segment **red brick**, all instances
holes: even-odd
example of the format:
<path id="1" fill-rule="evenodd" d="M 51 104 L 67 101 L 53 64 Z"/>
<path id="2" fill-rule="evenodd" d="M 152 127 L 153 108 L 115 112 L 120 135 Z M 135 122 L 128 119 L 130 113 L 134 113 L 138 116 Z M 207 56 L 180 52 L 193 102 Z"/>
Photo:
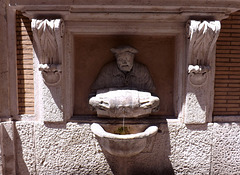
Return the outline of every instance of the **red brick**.
<path id="1" fill-rule="evenodd" d="M 235 25 L 240 24 L 240 21 L 238 20 L 223 20 L 222 19 L 221 24 L 237 24 Z"/>
<path id="2" fill-rule="evenodd" d="M 218 63 L 217 61 L 216 66 L 229 67 L 240 67 L 240 63 Z"/>
<path id="3" fill-rule="evenodd" d="M 214 106 L 214 111 L 216 111 L 214 112 L 219 111 L 217 112 L 222 111 L 220 112 L 224 111 L 228 111 L 227 110 L 226 108 L 215 108 Z"/>
<path id="4" fill-rule="evenodd" d="M 230 53 L 234 53 L 232 54 L 236 53 L 240 53 L 240 47 L 239 50 L 230 50 Z"/>
<path id="5" fill-rule="evenodd" d="M 218 54 L 225 53 L 231 53 L 231 50 L 216 50 L 217 55 Z"/>
<path id="6" fill-rule="evenodd" d="M 16 30 L 17 40 L 17 53 L 18 83 L 18 92 L 19 114 L 34 114 L 34 91 L 33 70 L 33 51 L 32 40 L 31 21 L 27 18 L 23 16 L 22 16 L 20 12 L 17 12 L 17 26 Z"/>
<path id="7" fill-rule="evenodd" d="M 224 87 L 228 87 L 228 84 L 226 82 L 225 84 L 221 83 L 215 83 L 215 88 Z"/>
<path id="8" fill-rule="evenodd" d="M 215 100 L 213 101 L 217 104 L 226 104 L 227 102 L 227 100 Z"/>
<path id="9" fill-rule="evenodd" d="M 214 108 L 223 108 L 221 107 L 226 108 L 238 108 L 239 106 L 239 104 L 216 104 L 215 103 Z"/>
<path id="10" fill-rule="evenodd" d="M 226 45 L 230 46 L 231 44 L 231 42 L 223 41 L 217 41 L 217 47 L 218 45 L 221 46 L 226 46 Z"/>
<path id="11" fill-rule="evenodd" d="M 238 58 L 231 58 L 230 61 L 232 63 L 239 63 L 240 61 L 240 57 Z"/>
<path id="12" fill-rule="evenodd" d="M 240 112 L 240 107 L 238 108 L 227 108 L 227 111 Z"/>
<path id="13" fill-rule="evenodd" d="M 230 59 L 228 58 L 218 58 L 217 57 L 216 62 L 226 62 L 226 63 L 230 61 Z M 218 54 L 217 53 L 217 55 L 218 55 Z"/>
<path id="14" fill-rule="evenodd" d="M 224 33 L 240 33 L 240 29 L 221 29 L 221 32 Z"/>
<path id="15" fill-rule="evenodd" d="M 240 96 L 240 92 L 228 92 L 228 95 Z M 239 99 L 240 99 L 240 98 L 239 97 Z"/>
<path id="16" fill-rule="evenodd" d="M 220 116 L 224 116 L 237 115 L 240 113 L 238 112 L 234 112 L 230 111 L 232 112 L 228 111 L 229 112 L 221 111 L 214 111 L 213 114 L 214 116 L 218 116 L 216 115 Z"/>
<path id="17" fill-rule="evenodd" d="M 217 65 L 216 70 L 217 71 L 228 71 L 229 69 L 229 67 L 218 67 Z"/>
<path id="18" fill-rule="evenodd" d="M 218 41 L 240 41 L 240 38 L 236 37 L 220 37 L 219 36 Z"/>

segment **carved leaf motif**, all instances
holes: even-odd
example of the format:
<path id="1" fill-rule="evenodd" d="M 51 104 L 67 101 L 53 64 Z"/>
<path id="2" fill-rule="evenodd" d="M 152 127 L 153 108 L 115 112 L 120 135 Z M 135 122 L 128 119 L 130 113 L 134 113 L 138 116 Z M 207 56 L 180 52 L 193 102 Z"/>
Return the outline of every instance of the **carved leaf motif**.
<path id="1" fill-rule="evenodd" d="M 220 22 L 218 21 L 214 21 L 210 22 L 204 21 L 203 22 L 191 20 L 189 23 L 189 54 L 191 62 L 191 64 L 196 65 L 209 65 L 211 57 L 212 52 L 215 47 L 216 41 L 218 37 L 220 29 Z"/>
<path id="2" fill-rule="evenodd" d="M 36 43 L 37 49 L 37 53 L 39 60 L 40 64 L 58 64 L 62 61 L 59 60 L 59 46 L 60 42 L 59 41 L 61 38 L 63 34 L 64 27 L 63 23 L 61 19 L 51 20 L 50 21 L 46 19 L 44 20 L 39 20 L 33 19 L 32 22 L 32 26 L 34 38 L 34 40 Z"/>
<path id="3" fill-rule="evenodd" d="M 50 20 L 39 20 L 33 19 L 32 22 L 32 27 L 34 39 L 35 42 L 34 49 L 39 60 L 40 65 L 39 66 L 39 70 L 42 71 L 42 76 L 46 85 L 50 86 L 55 86 L 59 84 L 61 80 L 61 64 L 60 53 L 59 53 L 62 49 L 62 38 L 64 31 L 64 25 L 62 20 L 60 19 Z"/>

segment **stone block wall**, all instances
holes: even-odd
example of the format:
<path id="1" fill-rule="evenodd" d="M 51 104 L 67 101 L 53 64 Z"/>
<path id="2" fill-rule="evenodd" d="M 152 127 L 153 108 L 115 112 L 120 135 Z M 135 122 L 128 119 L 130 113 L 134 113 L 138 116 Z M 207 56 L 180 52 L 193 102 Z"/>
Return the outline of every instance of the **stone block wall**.
<path id="1" fill-rule="evenodd" d="M 113 156 L 102 150 L 101 146 L 90 129 L 90 124 L 67 123 L 66 125 L 46 124 L 38 122 L 25 122 L 21 121 L 14 124 L 15 136 L 16 158 L 16 174 L 79 174 L 83 175 L 92 174 L 114 174 L 116 175 L 125 173 L 129 175 L 142 174 L 148 175 L 171 174 L 183 175 L 188 174 L 238 174 L 240 171 L 239 150 L 240 138 L 239 134 L 240 129 L 240 125 L 235 123 L 230 124 L 226 124 L 213 123 L 201 125 L 191 125 L 189 126 L 175 122 L 170 121 L 166 124 L 163 123 L 158 125 L 161 131 L 156 135 L 154 144 L 152 149 L 143 152 L 135 156 L 124 158 Z M 11 131 L 7 131 L 9 132 L 11 136 Z"/>
<path id="2" fill-rule="evenodd" d="M 24 16 L 19 12 L 17 12 L 16 17 L 16 26 L 17 48 L 17 62 L 18 84 L 18 98 L 19 110 L 19 114 L 34 114 L 34 90 L 33 69 L 33 52 L 32 39 L 31 22 L 28 18 Z"/>
<path id="3" fill-rule="evenodd" d="M 221 21 L 222 28 L 217 42 L 216 59 L 215 89 L 214 111 L 213 114 L 216 115 L 240 115 L 240 46 L 239 48 L 240 42 L 240 13 L 239 11 L 230 15 L 230 17 L 226 19 Z"/>

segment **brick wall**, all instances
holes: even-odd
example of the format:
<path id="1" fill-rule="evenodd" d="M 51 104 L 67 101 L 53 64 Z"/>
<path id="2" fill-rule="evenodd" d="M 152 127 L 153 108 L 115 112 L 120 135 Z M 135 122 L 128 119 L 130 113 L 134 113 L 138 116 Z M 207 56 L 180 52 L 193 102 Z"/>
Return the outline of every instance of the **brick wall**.
<path id="1" fill-rule="evenodd" d="M 34 90 L 33 69 L 33 50 L 32 41 L 31 22 L 28 18 L 24 17 L 20 12 L 17 12 L 16 17 L 16 26 L 17 48 L 17 62 L 18 84 L 18 98 L 19 110 L 19 114 L 34 114 Z"/>
<path id="2" fill-rule="evenodd" d="M 227 19 L 221 21 L 222 27 L 219 38 L 217 42 L 216 61 L 215 89 L 214 108 L 213 115 L 240 115 L 240 11 L 234 13 Z"/>

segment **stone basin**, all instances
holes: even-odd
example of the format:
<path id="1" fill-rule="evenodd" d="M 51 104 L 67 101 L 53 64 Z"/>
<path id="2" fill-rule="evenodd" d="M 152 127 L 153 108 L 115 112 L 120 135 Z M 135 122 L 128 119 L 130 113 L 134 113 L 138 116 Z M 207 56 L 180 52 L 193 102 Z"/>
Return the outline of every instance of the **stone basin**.
<path id="1" fill-rule="evenodd" d="M 155 96 L 152 96 L 151 93 L 134 90 L 111 90 L 111 89 L 108 91 L 98 91 L 96 96 L 90 98 L 89 103 L 97 112 L 98 117 L 120 118 L 132 118 L 143 117 L 148 115 L 158 108 L 159 104 L 159 98 Z"/>
<path id="2" fill-rule="evenodd" d="M 100 124 L 94 123 L 91 126 L 91 130 L 96 136 L 102 148 L 109 153 L 115 156 L 124 157 L 130 157 L 138 154 L 144 150 L 145 149 L 147 145 L 151 144 L 153 136 L 157 133 L 159 127 L 155 126 L 151 126 L 147 127 L 147 128 L 141 125 L 130 126 L 132 132 L 133 130 L 133 134 L 131 134 L 121 135 L 112 133 L 118 126 L 115 126 L 115 128 L 111 125 L 109 128 L 107 125 L 105 130 Z M 112 132 L 107 132 L 110 131 Z"/>

